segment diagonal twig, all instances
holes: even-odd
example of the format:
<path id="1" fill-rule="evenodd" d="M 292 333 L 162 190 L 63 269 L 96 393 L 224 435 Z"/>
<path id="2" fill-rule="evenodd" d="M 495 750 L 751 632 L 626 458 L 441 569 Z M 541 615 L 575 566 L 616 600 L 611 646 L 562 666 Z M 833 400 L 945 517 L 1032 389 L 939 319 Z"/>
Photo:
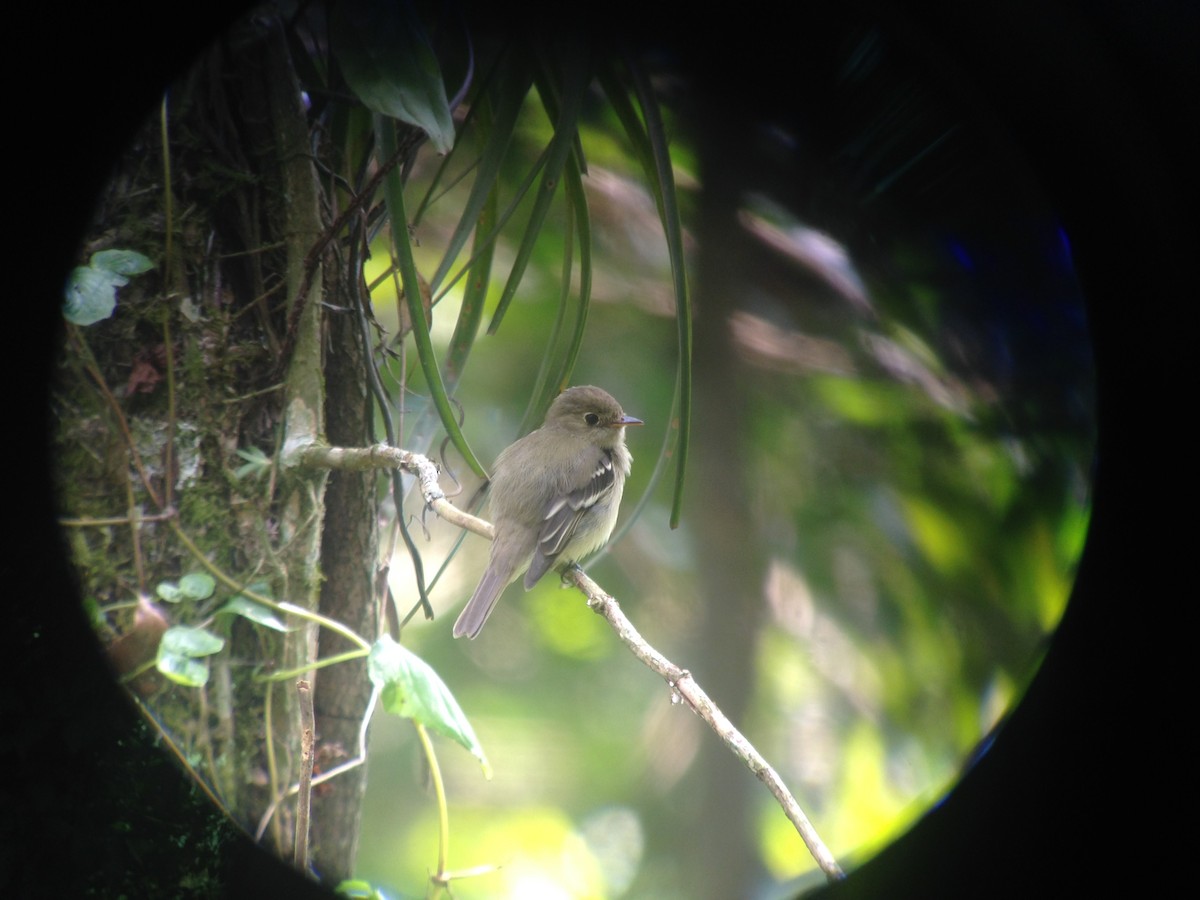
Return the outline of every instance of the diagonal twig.
<path id="1" fill-rule="evenodd" d="M 617 635 L 644 664 L 666 680 L 673 693 L 706 722 L 732 751 L 767 788 L 776 799 L 822 870 L 831 879 L 844 878 L 844 872 L 776 771 L 735 726 L 699 685 L 688 670 L 675 665 L 647 642 L 623 613 L 616 599 L 604 591 L 576 564 L 564 570 L 564 578 L 586 596 L 589 608 L 606 619 Z"/>

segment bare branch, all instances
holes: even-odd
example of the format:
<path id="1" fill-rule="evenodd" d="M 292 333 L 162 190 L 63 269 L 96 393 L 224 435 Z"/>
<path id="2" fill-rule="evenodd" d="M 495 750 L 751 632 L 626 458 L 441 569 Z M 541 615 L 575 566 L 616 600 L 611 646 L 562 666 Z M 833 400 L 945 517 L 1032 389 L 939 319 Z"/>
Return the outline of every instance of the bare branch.
<path id="1" fill-rule="evenodd" d="M 666 680 L 673 693 L 673 700 L 679 698 L 707 723 L 734 753 L 769 790 L 794 826 L 820 868 L 832 880 L 844 877 L 844 872 L 778 774 L 703 690 L 688 671 L 675 665 L 645 641 L 632 623 L 627 619 L 615 598 L 605 592 L 576 565 L 564 570 L 564 578 L 584 594 L 591 609 L 606 619 L 617 635 L 642 662 Z"/>
<path id="2" fill-rule="evenodd" d="M 315 776 L 309 773 L 309 789 L 314 788 L 344 773 L 361 765 L 366 761 L 368 730 L 379 695 L 378 688 L 373 688 L 366 710 L 360 723 L 357 756 Z M 261 818 L 253 835 L 255 842 L 260 841 L 280 804 L 286 799 L 300 792 L 301 786 L 298 781 L 272 801 Z"/>
<path id="3" fill-rule="evenodd" d="M 298 694 L 301 724 L 301 755 L 296 818 L 294 864 L 297 869 L 303 872 L 308 871 L 309 845 L 308 847 L 312 780 L 314 757 L 315 722 L 310 683 L 305 680 L 299 680 L 296 685 Z"/>
<path id="4" fill-rule="evenodd" d="M 491 540 L 495 533 L 490 523 L 463 511 L 453 505 L 438 484 L 438 468 L 428 457 L 383 444 L 365 448 L 341 448 L 310 446 L 296 454 L 296 464 L 307 467 L 359 471 L 402 468 L 418 478 L 425 503 L 441 518 L 459 527 Z"/>

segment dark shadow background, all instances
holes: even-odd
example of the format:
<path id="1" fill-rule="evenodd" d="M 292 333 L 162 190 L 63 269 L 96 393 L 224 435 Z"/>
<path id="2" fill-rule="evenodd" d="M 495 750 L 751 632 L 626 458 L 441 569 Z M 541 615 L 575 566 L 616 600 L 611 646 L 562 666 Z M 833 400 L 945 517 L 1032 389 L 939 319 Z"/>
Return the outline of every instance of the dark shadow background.
<path id="1" fill-rule="evenodd" d="M 1192 174 L 1197 154 L 1196 12 L 1187 2 L 1009 3 L 892 2 L 885 12 L 977 82 L 983 96 L 1029 155 L 1041 184 L 1062 215 L 1088 302 L 1098 359 L 1101 437 L 1094 518 L 1074 595 L 1044 666 L 1008 725 L 956 790 L 915 829 L 824 897 L 1052 896 L 1102 883 L 1112 894 L 1132 887 L 1149 894 L 1164 876 L 1187 879 L 1165 810 L 1182 794 L 1187 751 L 1181 725 L 1188 713 L 1174 636 L 1194 589 L 1181 544 L 1195 530 L 1188 514 L 1193 452 L 1187 425 L 1194 407 L 1191 335 L 1183 317 L 1195 304 L 1195 282 L 1184 282 L 1196 255 Z M 182 70 L 240 4 L 220 0 L 178 12 L 160 3 L 95 3 L 71 14 L 27 7 L 11 15 L 6 127 L 9 288 L 5 458 L 2 651 L 6 675 L 0 694 L 0 892 L 7 896 L 306 896 L 317 891 L 223 827 L 156 747 L 110 680 L 77 605 L 50 502 L 46 386 L 60 325 L 61 285 L 99 184 L 137 121 L 156 105 L 165 81 Z M 821 25 L 804 7 L 742 6 L 701 14 L 696 5 L 679 5 L 677 21 L 639 8 L 633 20 L 609 4 L 579 12 L 589 26 L 671 39 L 683 36 L 687 62 L 712 92 L 727 90 L 773 105 L 787 105 L 789 32 Z M 200 869 L 210 876 L 204 884 L 180 885 L 180 873 Z"/>

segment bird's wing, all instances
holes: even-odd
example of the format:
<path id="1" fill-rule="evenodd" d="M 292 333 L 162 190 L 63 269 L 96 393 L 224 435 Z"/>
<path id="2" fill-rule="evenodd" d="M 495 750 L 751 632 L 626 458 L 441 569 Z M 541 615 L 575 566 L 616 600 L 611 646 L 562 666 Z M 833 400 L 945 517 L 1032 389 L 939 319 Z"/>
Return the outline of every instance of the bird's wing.
<path id="1" fill-rule="evenodd" d="M 563 551 L 569 546 L 581 519 L 591 508 L 611 494 L 616 478 L 611 451 L 603 450 L 589 479 L 584 486 L 568 493 L 553 497 L 546 506 L 533 558 L 524 578 L 524 585 L 527 590 L 550 569 Z"/>

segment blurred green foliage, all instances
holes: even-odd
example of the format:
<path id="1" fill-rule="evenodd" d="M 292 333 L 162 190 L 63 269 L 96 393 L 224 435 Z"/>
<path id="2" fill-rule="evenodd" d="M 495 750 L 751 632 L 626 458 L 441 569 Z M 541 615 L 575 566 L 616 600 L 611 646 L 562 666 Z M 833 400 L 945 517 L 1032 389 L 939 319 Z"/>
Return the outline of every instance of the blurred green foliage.
<path id="1" fill-rule="evenodd" d="M 1020 697 L 1065 606 L 1087 529 L 1092 447 L 1091 375 L 1083 327 L 1058 333 L 1080 364 L 1064 380 L 1007 378 L 985 354 L 961 353 L 982 323 L 959 317 L 994 286 L 983 272 L 965 272 L 932 229 L 886 236 L 873 258 L 859 260 L 816 220 L 773 208 L 773 234 L 798 247 L 817 237 L 845 254 L 836 270 L 777 259 L 765 268 L 737 271 L 743 293 L 708 313 L 728 318 L 733 356 L 717 377 L 737 383 L 737 458 L 723 464 L 742 467 L 751 532 L 727 534 L 733 559 L 751 541 L 766 554 L 766 571 L 747 570 L 744 594 L 711 598 L 697 578 L 696 560 L 717 549 L 698 543 L 695 517 L 716 514 L 703 500 L 723 486 L 689 484 L 681 529 L 669 530 L 669 485 L 642 497 L 668 421 L 674 374 L 668 262 L 647 189 L 603 104 L 588 110 L 582 135 L 596 253 L 592 307 L 574 381 L 602 384 L 649 426 L 629 435 L 635 462 L 623 519 L 642 501 L 639 518 L 592 572 L 623 604 L 650 641 L 694 674 L 720 703 L 724 664 L 742 670 L 752 687 L 741 728 L 778 768 L 834 852 L 853 865 L 914 821 L 947 790 L 978 744 Z M 477 642 L 453 642 L 445 625 L 482 570 L 485 546 L 468 536 L 434 592 L 439 620 L 410 624 L 403 638 L 441 673 L 471 719 L 496 771 L 489 783 L 461 753 L 445 752 L 455 867 L 499 867 L 455 886 L 455 896 L 698 896 L 686 870 L 735 865 L 771 897 L 815 866 L 776 804 L 727 754 L 704 758 L 700 748 L 716 740 L 622 649 L 578 596 L 546 581 L 527 594 L 513 588 Z M 485 463 L 518 434 L 540 354 L 558 312 L 562 247 L 549 232 L 535 247 L 525 281 L 497 336 L 481 338 L 456 396 L 465 410 L 464 430 Z M 375 883 L 417 885 L 430 865 L 434 827 L 412 737 L 391 723 L 377 722 L 359 867 Z M 1003 236 L 988 247 L 1024 273 L 1028 296 L 981 311 L 1013 346 L 1025 340 L 1027 306 L 1082 310 L 1071 275 L 1037 258 L 1048 217 L 1021 239 Z M 679 851 L 718 811 L 697 807 L 698 784 L 735 781 L 749 813 L 750 864 L 736 857 L 742 840 L 731 835 L 729 859 L 690 858 Z M 701 621 L 754 622 L 753 655 L 718 663 L 701 642 Z M 678 183 L 702 192 L 701 147 L 679 131 L 671 145 Z M 441 242 L 436 203 L 416 236 L 419 269 L 427 270 Z M 528 153 L 545 141 L 545 119 L 526 107 L 516 141 Z M 434 309 L 432 335 L 441 350 L 456 315 L 453 290 Z M 430 558 L 449 550 L 456 535 L 431 522 Z M 684 193 L 686 231 L 695 234 L 699 205 Z M 399 558 L 391 582 L 398 596 L 412 591 Z M 1067 394 L 1079 399 L 1076 419 L 1055 418 Z M 381 316 L 393 300 L 383 288 L 373 295 Z M 758 216 L 762 208 L 748 195 L 740 214 Z M 501 286 L 491 285 L 485 317 L 496 304 Z M 700 355 L 697 367 L 723 364 Z"/>

